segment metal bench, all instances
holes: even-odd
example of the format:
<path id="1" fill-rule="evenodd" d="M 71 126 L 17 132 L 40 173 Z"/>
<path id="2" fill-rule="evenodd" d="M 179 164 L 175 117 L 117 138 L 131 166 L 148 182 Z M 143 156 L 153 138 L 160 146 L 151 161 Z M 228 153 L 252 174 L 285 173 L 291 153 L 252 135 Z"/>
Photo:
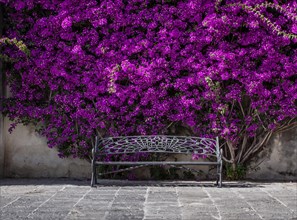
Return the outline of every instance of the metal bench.
<path id="1" fill-rule="evenodd" d="M 162 165 L 178 166 L 189 165 L 215 165 L 217 168 L 217 178 L 216 183 L 218 187 L 222 187 L 222 149 L 219 149 L 219 142 L 218 138 L 205 138 L 186 136 L 150 135 L 152 136 L 129 136 L 115 137 L 95 138 L 95 143 L 92 152 L 92 171 L 91 186 L 93 187 L 97 182 L 97 177 L 100 175 L 108 174 L 106 173 L 97 173 L 97 167 L 101 165 L 120 165 L 131 166 L 128 168 L 122 169 L 115 171 L 109 173 L 120 172 L 143 166 Z M 191 155 L 196 154 L 202 157 L 214 157 L 213 161 L 200 161 L 196 160 L 184 161 L 105 161 L 99 158 L 107 156 L 126 154 L 127 155 L 132 154 L 136 154 L 138 153 L 174 154 L 189 154 Z"/>

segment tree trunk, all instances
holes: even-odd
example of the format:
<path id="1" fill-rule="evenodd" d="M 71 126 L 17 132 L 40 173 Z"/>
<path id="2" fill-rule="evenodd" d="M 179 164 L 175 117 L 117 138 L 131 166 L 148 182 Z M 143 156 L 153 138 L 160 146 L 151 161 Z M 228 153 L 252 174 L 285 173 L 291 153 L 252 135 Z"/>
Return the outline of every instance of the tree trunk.
<path id="1" fill-rule="evenodd" d="M 230 154 L 231 159 L 230 162 L 231 160 L 232 170 L 235 171 L 236 169 L 236 165 L 235 154 L 235 150 L 233 145 L 231 141 L 229 140 L 227 140 L 227 144 Z"/>

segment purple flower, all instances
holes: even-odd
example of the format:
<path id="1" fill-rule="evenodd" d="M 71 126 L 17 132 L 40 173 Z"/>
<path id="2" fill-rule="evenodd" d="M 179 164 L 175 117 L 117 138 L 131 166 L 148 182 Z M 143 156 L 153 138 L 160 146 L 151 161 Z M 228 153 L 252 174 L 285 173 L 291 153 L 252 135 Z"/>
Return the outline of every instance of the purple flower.
<path id="1" fill-rule="evenodd" d="M 274 130 L 285 121 L 297 115 L 296 101 L 297 97 L 296 65 L 297 55 L 295 45 L 297 40 L 288 37 L 297 34 L 296 19 L 292 17 L 297 4 L 290 1 L 281 4 L 281 13 L 276 16 L 269 10 L 259 9 L 264 17 L 271 20 L 273 27 L 259 16 L 238 6 L 222 7 L 217 11 L 213 0 L 200 1 L 196 0 L 172 1 L 112 1 L 108 0 L 96 1 L 84 1 L 60 0 L 35 2 L 31 0 L 25 1 L 2 1 L 8 9 L 4 18 L 7 24 L 4 30 L 4 36 L 21 40 L 27 45 L 31 53 L 31 57 L 26 57 L 23 52 L 10 45 L 3 46 L 3 52 L 17 61 L 11 64 L 14 68 L 5 72 L 12 96 L 3 100 L 5 104 L 1 111 L 17 123 L 26 123 L 30 122 L 43 124 L 40 131 L 48 140 L 49 147 L 57 146 L 61 157 L 74 156 L 84 158 L 90 153 L 92 138 L 99 133 L 103 136 L 151 134 L 173 134 L 186 131 L 196 136 L 219 136 L 237 145 L 243 132 L 252 137 L 256 135 L 264 127 L 270 130 Z M 253 8 L 256 1 L 247 0 L 243 2 Z M 278 35 L 278 28 L 292 35 Z M 257 4 L 265 3 L 265 0 L 258 0 Z M 226 1 L 225 5 L 235 1 Z M 135 157 L 124 157 L 131 160 Z"/>
<path id="2" fill-rule="evenodd" d="M 61 26 L 63 29 L 67 29 L 71 27 L 72 25 L 72 18 L 73 17 L 69 16 L 67 17 L 62 21 Z"/>

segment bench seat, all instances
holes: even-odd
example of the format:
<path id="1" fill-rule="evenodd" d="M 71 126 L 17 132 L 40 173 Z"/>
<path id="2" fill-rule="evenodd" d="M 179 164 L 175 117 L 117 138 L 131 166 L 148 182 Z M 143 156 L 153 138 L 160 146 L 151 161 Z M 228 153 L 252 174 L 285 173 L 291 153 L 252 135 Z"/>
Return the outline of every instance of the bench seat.
<path id="1" fill-rule="evenodd" d="M 216 183 L 218 187 L 222 187 L 222 149 L 219 148 L 219 142 L 218 138 L 210 138 L 186 136 L 155 135 L 154 135 L 148 135 L 144 136 L 129 136 L 115 137 L 95 138 L 95 143 L 92 152 L 92 171 L 91 186 L 95 186 L 97 183 L 97 179 L 99 175 L 103 175 L 109 173 L 114 173 L 144 166 L 167 165 L 173 166 L 192 165 L 206 165 L 210 166 L 215 165 L 217 168 L 217 179 Z M 140 153 L 153 154 L 181 154 L 196 155 L 205 158 L 213 157 L 213 161 L 200 161 L 196 160 L 182 161 L 152 161 L 154 160 L 146 161 L 118 161 L 119 159 L 112 161 L 110 156 L 117 155 L 132 155 Z M 111 172 L 101 173 L 97 172 L 97 167 L 103 165 L 115 165 L 130 166 L 130 168 L 122 169 Z M 108 156 L 109 160 L 105 161 L 104 157 Z"/>

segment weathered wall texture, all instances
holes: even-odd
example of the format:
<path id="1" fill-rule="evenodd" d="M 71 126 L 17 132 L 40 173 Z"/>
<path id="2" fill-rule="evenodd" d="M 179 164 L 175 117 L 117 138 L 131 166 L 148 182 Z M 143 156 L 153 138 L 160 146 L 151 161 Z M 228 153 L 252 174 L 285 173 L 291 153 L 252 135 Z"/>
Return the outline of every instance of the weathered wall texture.
<path id="1" fill-rule="evenodd" d="M 4 131 L 4 125 L 3 127 L 4 121 L 3 117 L 0 113 L 0 179 L 4 174 L 4 133 L 3 135 Z M 1 91 L 1 79 L 0 81 L 0 89 Z M 0 67 L 0 71 L 1 71 L 1 65 Z M 0 72 L 0 77 L 1 77 L 1 73 Z M 0 96 L 1 96 L 1 92 L 0 91 Z"/>
<path id="2" fill-rule="evenodd" d="M 4 169 L 3 171 L 4 165 L 4 147 L 3 136 L 4 138 L 3 132 L 3 128 L 4 120 L 2 114 L 0 114 L 0 176 L 1 178 L 4 174 Z M 2 63 L 0 59 L 0 97 L 3 97 L 4 93 L 3 79 L 2 64 Z M 3 21 L 2 23 L 3 17 L 2 8 L 0 4 L 0 38 L 2 35 L 2 31 Z M 0 109 L 2 105 L 2 104 L 0 100 Z"/>
<path id="3" fill-rule="evenodd" d="M 251 170 L 248 174 L 248 178 L 256 179 L 277 180 L 297 180 L 297 129 L 293 129 L 288 131 L 274 135 L 270 141 L 268 147 L 261 153 L 259 155 L 251 165 L 252 168 L 259 164 L 257 171 Z"/>
<path id="4" fill-rule="evenodd" d="M 4 173 L 5 177 L 61 177 L 84 178 L 90 178 L 91 174 L 90 173 L 91 168 L 90 163 L 79 159 L 68 158 L 66 159 L 60 159 L 57 155 L 57 151 L 47 147 L 45 139 L 34 132 L 34 128 L 30 127 L 25 127 L 20 125 L 9 135 L 8 130 L 10 122 L 6 119 L 4 121 L 4 144 L 5 148 L 4 155 L 5 158 L 4 163 Z"/>
<path id="5" fill-rule="evenodd" d="M 47 147 L 45 139 L 34 132 L 34 128 L 30 127 L 25 127 L 20 125 L 9 135 L 8 130 L 10 122 L 5 118 L 3 127 L 4 144 L 5 148 L 3 149 L 4 153 L 4 173 L 6 177 L 61 177 L 84 178 L 82 179 L 90 178 L 90 165 L 88 162 L 77 159 L 70 158 L 66 159 L 60 159 L 57 155 L 57 151 Z M 265 151 L 259 155 L 251 165 L 252 167 L 260 163 L 258 170 L 249 172 L 247 177 L 250 178 L 260 180 L 297 180 L 297 129 L 283 133 L 274 135 Z M 146 176 L 142 178 L 150 178 Z"/>

